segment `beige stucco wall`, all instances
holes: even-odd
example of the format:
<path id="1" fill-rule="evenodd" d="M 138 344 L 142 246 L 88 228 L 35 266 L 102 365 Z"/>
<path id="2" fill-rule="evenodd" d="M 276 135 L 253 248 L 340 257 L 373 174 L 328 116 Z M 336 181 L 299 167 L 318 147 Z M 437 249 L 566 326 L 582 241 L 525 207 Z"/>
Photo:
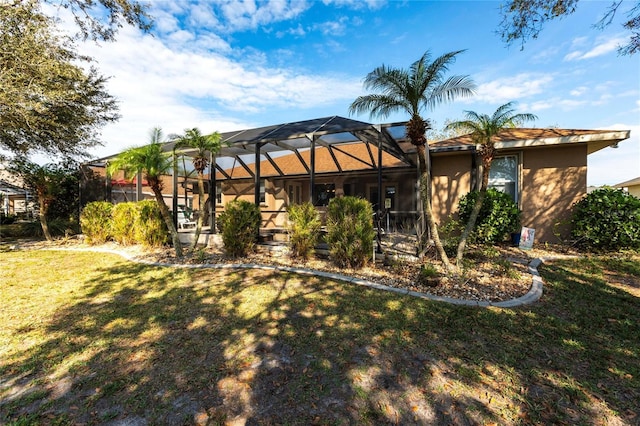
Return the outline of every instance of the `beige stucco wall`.
<path id="1" fill-rule="evenodd" d="M 566 237 L 569 231 L 568 222 L 572 205 L 579 200 L 586 194 L 587 170 L 587 145 L 575 145 L 573 146 L 541 148 L 526 150 L 522 153 L 522 175 L 520 207 L 522 211 L 522 225 L 536 229 L 535 242 L 558 242 L 559 238 L 554 233 L 559 232 L 562 237 Z"/>
<path id="2" fill-rule="evenodd" d="M 432 161 L 432 207 L 437 223 L 442 224 L 446 222 L 450 215 L 457 211 L 459 200 L 471 190 L 471 176 L 472 158 L 470 154 L 454 154 L 450 155 L 433 156 Z"/>
<path id="3" fill-rule="evenodd" d="M 571 206 L 586 194 L 587 154 L 587 145 L 575 145 L 571 146 L 554 146 L 499 153 L 499 155 L 519 155 L 521 160 L 519 206 L 522 211 L 522 225 L 536 229 L 535 242 L 558 242 L 559 238 L 554 233 L 559 232 L 562 238 L 567 237 L 569 230 L 567 222 L 570 216 Z M 459 199 L 471 190 L 471 156 L 467 154 L 452 154 L 432 157 L 432 206 L 438 223 L 443 224 L 451 214 L 457 211 Z"/>
<path id="4" fill-rule="evenodd" d="M 640 198 L 640 185 L 632 185 L 627 188 L 629 194 L 634 196 Z"/>

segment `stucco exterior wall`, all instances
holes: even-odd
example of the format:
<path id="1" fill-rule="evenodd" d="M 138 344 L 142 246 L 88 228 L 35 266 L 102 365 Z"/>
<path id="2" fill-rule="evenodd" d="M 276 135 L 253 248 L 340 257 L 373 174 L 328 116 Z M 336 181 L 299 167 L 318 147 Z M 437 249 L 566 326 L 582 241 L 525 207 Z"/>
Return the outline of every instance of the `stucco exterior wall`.
<path id="1" fill-rule="evenodd" d="M 554 233 L 558 232 L 562 238 L 568 236 L 569 229 L 568 222 L 573 204 L 578 201 L 586 194 L 587 178 L 587 145 L 581 145 L 530 149 L 522 151 L 522 174 L 520 206 L 522 210 L 522 225 L 535 229 L 535 242 L 558 242 L 559 238 Z"/>
<path id="2" fill-rule="evenodd" d="M 455 154 L 449 155 L 432 156 L 432 207 L 436 221 L 439 225 L 445 223 L 450 215 L 457 211 L 460 199 L 471 190 L 471 180 L 472 158 L 471 154 Z"/>

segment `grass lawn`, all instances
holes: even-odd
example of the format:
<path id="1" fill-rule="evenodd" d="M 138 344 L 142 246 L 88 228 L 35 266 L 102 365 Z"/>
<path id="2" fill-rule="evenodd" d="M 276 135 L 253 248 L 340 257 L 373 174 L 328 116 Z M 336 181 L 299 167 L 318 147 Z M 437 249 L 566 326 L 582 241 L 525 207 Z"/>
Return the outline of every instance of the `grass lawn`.
<path id="1" fill-rule="evenodd" d="M 108 253 L 35 251 L 0 252 L 0 424 L 15 425 L 40 424 L 301 424 L 630 424 L 640 424 L 640 257 L 598 257 L 553 262 L 540 268 L 546 286 L 542 299 L 534 305 L 512 309 L 462 307 L 421 300 L 325 279 L 256 270 L 233 271 L 152 267 L 134 264 Z"/>

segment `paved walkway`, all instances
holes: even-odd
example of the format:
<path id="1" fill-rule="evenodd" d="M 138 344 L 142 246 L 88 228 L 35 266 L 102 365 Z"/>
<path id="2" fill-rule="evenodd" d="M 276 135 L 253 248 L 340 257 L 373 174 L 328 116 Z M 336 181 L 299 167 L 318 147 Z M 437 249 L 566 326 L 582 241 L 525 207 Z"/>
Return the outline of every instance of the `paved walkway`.
<path id="1" fill-rule="evenodd" d="M 506 308 L 510 308 L 533 303 L 539 300 L 543 292 L 543 282 L 537 268 L 543 263 L 542 259 L 534 259 L 528 263 L 528 270 L 532 277 L 532 284 L 527 294 L 514 299 L 498 302 L 466 300 L 433 295 L 384 285 L 360 278 L 356 278 L 340 274 L 312 269 L 295 267 L 254 264 L 237 264 L 233 263 L 209 264 L 171 264 L 138 259 L 129 253 L 115 249 L 99 247 L 91 248 L 79 248 L 58 247 L 50 249 L 52 250 L 92 251 L 109 253 L 118 255 L 130 261 L 154 266 L 183 268 L 190 269 L 202 269 L 206 268 L 219 269 L 256 269 L 289 272 L 303 275 L 318 276 L 334 280 L 339 280 L 380 290 L 387 291 L 419 298 L 449 303 L 459 305 L 486 307 L 492 306 Z"/>

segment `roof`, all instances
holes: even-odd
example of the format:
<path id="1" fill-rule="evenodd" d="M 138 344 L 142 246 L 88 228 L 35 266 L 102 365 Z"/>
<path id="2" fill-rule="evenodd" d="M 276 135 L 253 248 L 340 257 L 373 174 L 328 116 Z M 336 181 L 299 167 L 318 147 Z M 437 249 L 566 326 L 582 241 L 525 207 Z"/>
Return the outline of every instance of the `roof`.
<path id="1" fill-rule="evenodd" d="M 493 137 L 496 148 L 501 149 L 583 143 L 589 144 L 588 154 L 592 153 L 607 146 L 616 146 L 617 142 L 630 138 L 630 130 L 597 130 L 575 129 L 537 128 L 515 128 L 511 129 L 504 129 L 498 134 Z M 435 152 L 467 150 L 475 146 L 471 133 L 445 140 L 430 143 L 430 149 Z"/>
<path id="2" fill-rule="evenodd" d="M 378 162 L 378 148 L 362 142 L 357 142 L 336 146 L 318 147 L 315 151 L 315 173 L 338 173 L 365 170 L 376 169 Z M 311 166 L 311 149 L 306 150 L 260 161 L 260 177 L 309 175 Z M 255 163 L 245 163 L 235 162 L 232 166 L 223 170 L 218 169 L 217 178 L 237 179 L 255 177 Z M 383 150 L 382 155 L 382 165 L 386 168 L 393 168 L 406 167 L 407 164 Z"/>
<path id="3" fill-rule="evenodd" d="M 640 177 L 639 177 L 614 185 L 614 187 L 620 188 L 633 186 L 640 185 Z"/>

